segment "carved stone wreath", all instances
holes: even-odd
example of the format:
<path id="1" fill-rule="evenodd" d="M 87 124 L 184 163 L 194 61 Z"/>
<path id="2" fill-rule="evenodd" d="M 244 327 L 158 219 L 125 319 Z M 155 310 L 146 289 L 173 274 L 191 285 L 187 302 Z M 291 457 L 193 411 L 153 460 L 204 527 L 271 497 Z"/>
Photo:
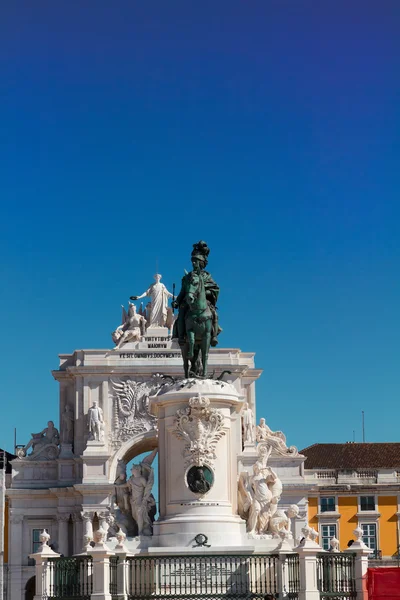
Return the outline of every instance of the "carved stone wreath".
<path id="1" fill-rule="evenodd" d="M 175 419 L 175 426 L 173 432 L 177 438 L 183 440 L 185 443 L 183 454 L 185 458 L 185 468 L 191 465 L 196 465 L 198 466 L 207 465 L 211 468 L 216 457 L 216 446 L 219 440 L 226 433 L 223 429 L 223 423 L 224 419 L 223 414 L 220 410 L 214 408 L 210 408 L 210 399 L 199 395 L 189 399 L 187 407 L 177 411 Z"/>

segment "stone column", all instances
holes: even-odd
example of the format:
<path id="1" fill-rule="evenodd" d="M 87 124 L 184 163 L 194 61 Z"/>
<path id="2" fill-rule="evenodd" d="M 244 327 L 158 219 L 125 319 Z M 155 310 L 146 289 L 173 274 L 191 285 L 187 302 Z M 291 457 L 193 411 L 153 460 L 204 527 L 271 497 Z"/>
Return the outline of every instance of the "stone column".
<path id="1" fill-rule="evenodd" d="M 295 555 L 292 547 L 289 542 L 290 536 L 289 532 L 285 530 L 281 530 L 280 534 L 281 542 L 278 546 L 276 550 L 279 556 L 278 565 L 278 589 L 282 594 L 284 598 L 290 592 L 289 586 L 289 578 L 288 555 Z"/>
<path id="2" fill-rule="evenodd" d="M 118 542 L 114 550 L 115 554 L 118 558 L 117 571 L 117 596 L 118 600 L 128 600 L 128 564 L 127 560 L 128 549 L 125 545 L 126 536 L 120 529 L 117 534 L 117 538 Z"/>
<path id="3" fill-rule="evenodd" d="M 110 558 L 113 554 L 105 543 L 105 531 L 100 529 L 95 532 L 96 545 L 92 548 L 90 553 L 93 559 L 93 591 L 91 595 L 91 600 L 112 600 L 110 592 Z"/>
<path id="4" fill-rule="evenodd" d="M 117 566 L 117 587 L 118 591 L 117 596 L 118 600 L 128 600 L 127 589 L 128 591 L 128 575 L 127 571 L 128 569 L 127 556 L 127 552 L 122 550 L 115 550 L 115 554 L 119 559 Z"/>
<path id="5" fill-rule="evenodd" d="M 83 533 L 82 528 L 82 518 L 80 513 L 75 513 L 72 515 L 73 525 L 73 554 L 77 554 L 81 552 L 82 548 Z"/>
<path id="6" fill-rule="evenodd" d="M 353 544 L 348 548 L 343 551 L 350 554 L 356 554 L 355 565 L 355 573 L 357 597 L 358 600 L 368 600 L 367 578 L 368 564 L 368 557 L 373 551 L 362 541 L 362 530 L 359 526 L 353 532 L 356 538 Z"/>
<path id="7" fill-rule="evenodd" d="M 37 552 L 29 556 L 35 560 L 35 573 L 36 587 L 34 600 L 41 600 L 49 596 L 54 583 L 53 580 L 54 571 L 49 569 L 48 558 L 59 558 L 60 554 L 56 553 L 47 545 L 50 538 L 49 534 L 45 531 L 43 531 L 40 539 L 42 543 Z"/>
<path id="8" fill-rule="evenodd" d="M 87 551 L 90 543 L 93 539 L 93 524 L 94 512 L 90 511 L 81 511 L 81 515 L 83 522 L 83 538 L 82 542 L 83 542 L 82 552 Z"/>
<path id="9" fill-rule="evenodd" d="M 107 534 L 109 527 L 109 512 L 110 511 L 107 510 L 98 512 L 97 513 L 99 520 L 99 527 L 104 530 Z"/>
<path id="10" fill-rule="evenodd" d="M 68 535 L 68 525 L 70 514 L 65 513 L 57 514 L 58 528 L 58 549 L 59 553 L 67 557 L 69 552 Z"/>
<path id="11" fill-rule="evenodd" d="M 302 545 L 295 548 L 299 555 L 300 579 L 300 585 L 299 600 L 320 600 L 320 592 L 318 589 L 317 564 L 317 554 L 324 551 L 315 540 L 315 536 L 311 532 L 317 533 L 309 527 L 305 527 L 302 531 L 304 535 L 305 539 Z"/>
<path id="12" fill-rule="evenodd" d="M 24 514 L 16 513 L 12 508 L 10 515 L 10 541 L 9 548 L 10 546 L 9 564 L 13 566 L 10 570 L 10 598 L 17 599 L 21 598 L 22 590 L 22 567 L 21 563 L 22 559 L 22 540 L 23 524 Z"/>

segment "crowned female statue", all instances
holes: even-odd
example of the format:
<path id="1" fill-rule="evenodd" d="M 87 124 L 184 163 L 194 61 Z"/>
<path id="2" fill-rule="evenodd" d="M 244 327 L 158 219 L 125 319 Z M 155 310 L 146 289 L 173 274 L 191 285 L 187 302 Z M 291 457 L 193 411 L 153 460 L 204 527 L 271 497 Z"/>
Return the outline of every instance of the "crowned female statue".
<path id="1" fill-rule="evenodd" d="M 155 282 L 142 294 L 138 296 L 131 296 L 130 300 L 137 300 L 146 297 L 151 297 L 150 310 L 150 314 L 147 320 L 147 327 L 165 327 L 167 322 L 168 310 L 168 302 L 169 298 L 172 298 L 173 294 L 168 291 L 165 285 L 160 282 L 162 277 L 159 273 L 154 275 Z"/>

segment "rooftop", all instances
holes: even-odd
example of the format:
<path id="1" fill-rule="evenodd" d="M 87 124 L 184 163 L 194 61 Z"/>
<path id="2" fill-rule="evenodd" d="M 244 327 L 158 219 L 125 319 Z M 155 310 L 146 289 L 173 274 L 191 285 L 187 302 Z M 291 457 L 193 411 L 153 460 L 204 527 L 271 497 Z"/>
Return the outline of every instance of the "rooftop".
<path id="1" fill-rule="evenodd" d="M 400 469 L 400 443 L 393 442 L 379 443 L 349 443 L 320 443 L 314 444 L 300 451 L 300 453 L 306 456 L 305 469 L 329 469 L 344 470 L 367 469 Z"/>

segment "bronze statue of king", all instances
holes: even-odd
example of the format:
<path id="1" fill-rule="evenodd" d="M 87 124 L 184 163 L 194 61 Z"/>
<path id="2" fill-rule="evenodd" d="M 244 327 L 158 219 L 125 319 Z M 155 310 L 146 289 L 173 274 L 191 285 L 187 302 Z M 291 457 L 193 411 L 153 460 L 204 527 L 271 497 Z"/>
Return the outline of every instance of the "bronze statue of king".
<path id="1" fill-rule="evenodd" d="M 210 274 L 205 269 L 208 262 L 209 249 L 205 241 L 199 241 L 193 245 L 191 260 L 194 269 L 183 277 L 181 291 L 171 306 L 179 310 L 178 316 L 175 322 L 172 337 L 177 338 L 182 352 L 184 362 L 185 376 L 194 375 L 206 377 L 207 373 L 208 354 L 210 346 L 216 346 L 218 342 L 217 337 L 222 330 L 219 326 L 216 303 L 219 295 L 219 287 L 215 282 Z"/>

